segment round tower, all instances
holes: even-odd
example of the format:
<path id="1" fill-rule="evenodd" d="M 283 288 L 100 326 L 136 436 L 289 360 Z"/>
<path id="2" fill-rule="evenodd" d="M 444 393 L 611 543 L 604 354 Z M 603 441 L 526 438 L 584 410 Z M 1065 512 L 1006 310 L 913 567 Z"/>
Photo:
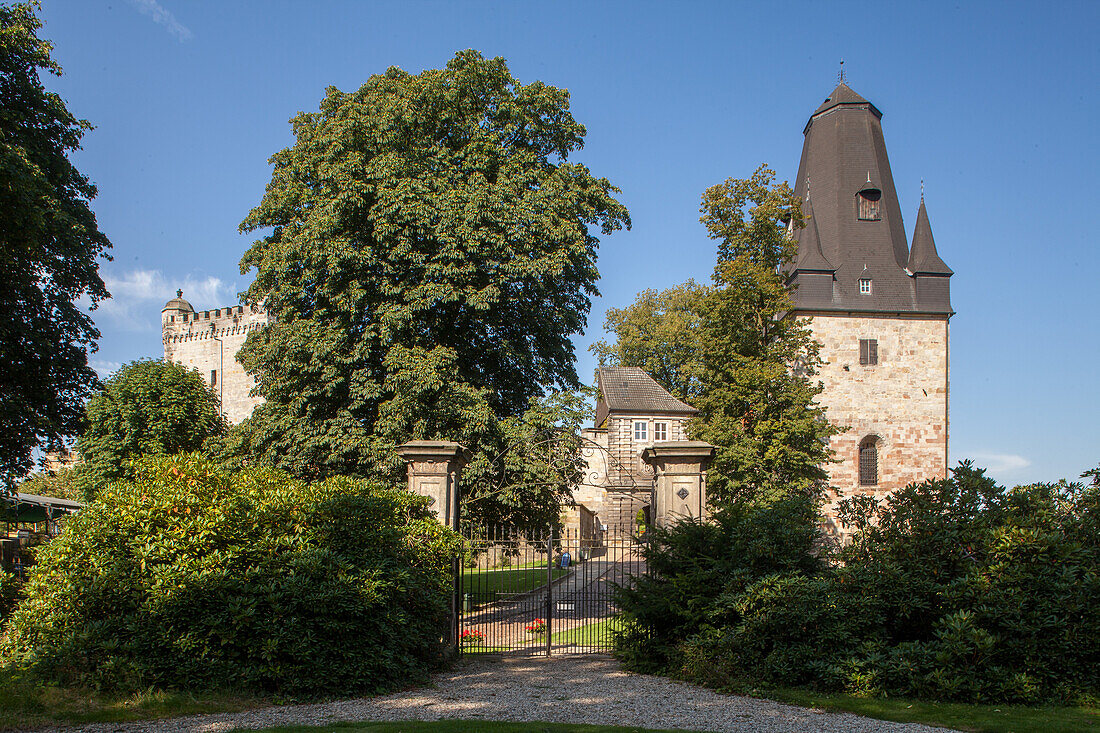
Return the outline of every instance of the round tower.
<path id="1" fill-rule="evenodd" d="M 166 328 L 171 324 L 184 322 L 184 316 L 191 316 L 195 311 L 191 304 L 186 300 L 182 298 L 182 290 L 178 288 L 176 297 L 168 301 L 162 310 L 162 327 Z"/>

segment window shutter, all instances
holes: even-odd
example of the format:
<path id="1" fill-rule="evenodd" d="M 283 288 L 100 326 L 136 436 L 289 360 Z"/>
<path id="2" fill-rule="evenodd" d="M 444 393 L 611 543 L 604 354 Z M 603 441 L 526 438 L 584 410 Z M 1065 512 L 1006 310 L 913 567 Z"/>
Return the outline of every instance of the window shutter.
<path id="1" fill-rule="evenodd" d="M 859 343 L 860 347 L 860 353 L 859 362 L 862 366 L 868 364 L 869 352 L 869 342 L 865 339 L 861 339 Z"/>
<path id="2" fill-rule="evenodd" d="M 868 345 L 868 363 L 874 365 L 878 364 L 877 343 L 877 339 L 870 339 Z"/>

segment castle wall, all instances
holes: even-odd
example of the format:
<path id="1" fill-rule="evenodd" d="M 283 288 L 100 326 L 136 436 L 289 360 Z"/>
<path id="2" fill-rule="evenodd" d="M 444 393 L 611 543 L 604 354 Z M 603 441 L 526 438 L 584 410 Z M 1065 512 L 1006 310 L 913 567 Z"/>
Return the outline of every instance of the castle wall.
<path id="1" fill-rule="evenodd" d="M 946 316 L 852 314 L 812 314 L 811 327 L 815 339 L 822 344 L 821 357 L 825 362 L 818 376 L 826 390 L 818 397 L 832 423 L 851 428 L 830 442 L 839 462 L 828 467 L 831 487 L 825 514 L 830 517 L 837 501 L 860 492 L 880 498 L 910 483 L 947 476 L 949 361 L 949 328 Z M 878 485 L 861 487 L 859 480 L 859 445 L 868 436 L 878 437 Z M 860 339 L 877 339 L 878 364 L 860 365 Z"/>
<path id="2" fill-rule="evenodd" d="M 263 399 L 250 394 L 255 383 L 236 359 L 236 355 L 250 332 L 266 325 L 270 319 L 265 309 L 255 306 L 233 306 L 224 308 L 189 313 L 185 311 L 167 310 L 162 313 L 162 329 L 165 359 L 196 369 L 219 396 L 224 414 L 230 423 L 238 423 L 245 419 Z"/>

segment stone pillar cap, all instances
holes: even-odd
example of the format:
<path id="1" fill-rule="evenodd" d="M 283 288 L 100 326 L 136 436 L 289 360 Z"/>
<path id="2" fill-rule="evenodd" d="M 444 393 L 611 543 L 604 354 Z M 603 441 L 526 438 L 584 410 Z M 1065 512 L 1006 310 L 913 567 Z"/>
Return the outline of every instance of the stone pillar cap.
<path id="1" fill-rule="evenodd" d="M 396 451 L 400 457 L 408 461 L 420 458 L 434 458 L 442 460 L 457 459 L 464 463 L 470 458 L 470 452 L 467 448 L 456 442 L 446 441 L 417 440 L 407 442 L 396 447 Z"/>
<path id="2" fill-rule="evenodd" d="M 642 454 L 644 459 L 648 461 L 653 459 L 674 456 L 709 458 L 714 455 L 715 446 L 703 441 L 668 441 L 654 444 L 653 446 L 645 449 Z"/>

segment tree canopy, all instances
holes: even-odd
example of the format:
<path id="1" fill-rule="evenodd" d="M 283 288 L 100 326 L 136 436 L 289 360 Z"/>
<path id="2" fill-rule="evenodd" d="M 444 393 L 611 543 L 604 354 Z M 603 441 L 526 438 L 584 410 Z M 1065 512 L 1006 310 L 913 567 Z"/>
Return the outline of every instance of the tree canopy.
<path id="1" fill-rule="evenodd" d="M 639 366 L 678 398 L 691 404 L 698 395 L 701 388 L 698 378 L 701 307 L 710 289 L 689 279 L 686 283 L 661 291 L 649 289 L 640 292 L 634 303 L 622 309 L 608 308 L 604 329 L 616 337 L 612 344 L 602 339 L 591 347 L 602 365 Z"/>
<path id="2" fill-rule="evenodd" d="M 718 240 L 718 256 L 711 286 L 691 282 L 660 292 L 644 291 L 630 307 L 609 311 L 606 328 L 616 337 L 613 343 L 600 342 L 594 349 L 603 361 L 645 368 L 665 387 L 701 411 L 688 427 L 692 437 L 713 443 L 718 449 L 708 480 L 708 499 L 717 507 L 735 500 L 769 500 L 788 492 L 814 494 L 827 476 L 822 467 L 830 458 L 827 439 L 836 432 L 815 400 L 823 388 L 812 380 L 818 364 L 818 346 L 811 336 L 807 321 L 790 317 L 791 302 L 783 271 L 797 250 L 788 228 L 803 226 L 800 203 L 787 184 L 774 184 L 774 172 L 762 165 L 749 179 L 731 179 L 707 189 L 702 198 L 701 219 L 711 238 Z"/>
<path id="3" fill-rule="evenodd" d="M 208 438 L 224 433 L 226 425 L 217 397 L 198 373 L 176 363 L 157 360 L 140 360 L 125 365 L 109 378 L 87 403 L 87 427 L 78 440 L 77 448 L 81 458 L 79 483 L 90 499 L 108 482 L 131 477 L 133 473 L 131 460 L 144 455 L 161 456 L 201 450 Z"/>
<path id="4" fill-rule="evenodd" d="M 598 233 L 608 234 L 631 223 L 613 185 L 567 157 L 582 146 L 586 129 L 569 113 L 569 92 L 537 81 L 526 85 L 512 77 L 503 59 L 487 59 L 472 49 L 458 53 L 444 68 L 413 75 L 394 67 L 349 94 L 329 87 L 317 113 L 301 113 L 292 120 L 296 144 L 273 155 L 274 172 L 262 201 L 241 224 L 242 231 L 268 230 L 241 259 L 242 272 L 257 271 L 247 298 L 267 305 L 275 322 L 250 336 L 239 356 L 266 401 L 242 428 L 242 450 L 299 476 L 362 475 L 395 467 L 392 447 L 410 439 L 450 438 L 476 448 L 507 432 L 497 422 L 521 417 L 544 392 L 578 386 L 571 336 L 583 330 L 596 288 Z"/>
<path id="5" fill-rule="evenodd" d="M 45 91 L 39 72 L 61 75 L 61 69 L 51 58 L 52 45 L 37 36 L 42 24 L 32 3 L 0 7 L 0 177 L 0 267 L 6 282 L 0 293 L 0 478 L 7 487 L 31 466 L 33 449 L 40 446 L 57 449 L 63 439 L 80 431 L 84 400 L 98 381 L 87 361 L 88 350 L 94 350 L 99 333 L 79 302 L 83 298 L 93 307 L 108 294 L 98 271 L 97 257 L 107 258 L 108 240 L 99 230 L 89 203 L 96 193 L 95 187 L 70 162 L 67 155 L 77 149 L 90 124 L 73 116 L 57 94 Z"/>

